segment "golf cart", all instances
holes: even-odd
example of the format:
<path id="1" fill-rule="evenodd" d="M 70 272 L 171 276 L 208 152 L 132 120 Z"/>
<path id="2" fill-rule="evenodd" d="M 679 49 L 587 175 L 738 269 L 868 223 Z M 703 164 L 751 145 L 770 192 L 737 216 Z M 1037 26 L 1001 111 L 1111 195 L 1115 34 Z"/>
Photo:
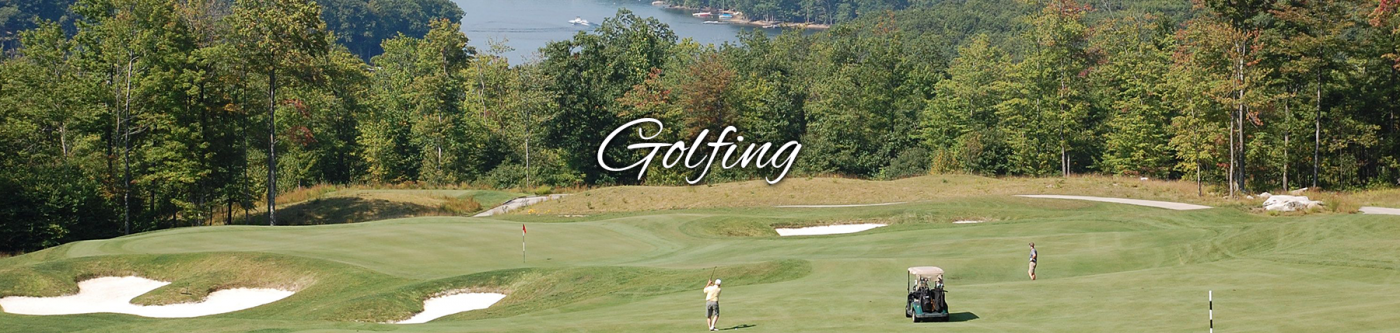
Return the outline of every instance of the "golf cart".
<path id="1" fill-rule="evenodd" d="M 912 318 L 913 322 L 930 321 L 947 321 L 949 316 L 948 307 L 944 296 L 945 292 L 942 284 L 944 271 L 938 267 L 928 266 L 908 267 L 908 296 L 906 302 L 906 317 Z"/>

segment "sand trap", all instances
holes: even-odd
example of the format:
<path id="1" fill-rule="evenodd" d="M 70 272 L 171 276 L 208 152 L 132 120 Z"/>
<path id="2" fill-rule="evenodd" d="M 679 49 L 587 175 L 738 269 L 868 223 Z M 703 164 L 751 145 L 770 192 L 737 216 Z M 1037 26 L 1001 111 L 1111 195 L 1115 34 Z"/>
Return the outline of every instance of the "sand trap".
<path id="1" fill-rule="evenodd" d="M 955 221 L 951 223 L 958 224 L 973 224 L 985 222 L 986 221 L 980 220 L 958 220 L 960 221 Z"/>
<path id="2" fill-rule="evenodd" d="M 892 202 L 890 203 L 859 204 L 828 205 L 780 205 L 774 207 L 783 208 L 834 208 L 857 207 L 885 206 L 903 204 L 908 202 Z"/>
<path id="3" fill-rule="evenodd" d="M 475 217 L 484 217 L 504 214 L 507 212 L 546 201 L 558 199 L 568 195 L 566 194 L 552 194 L 554 195 L 522 197 L 509 200 L 494 208 L 484 211 L 472 216 Z"/>
<path id="4" fill-rule="evenodd" d="M 399 324 L 414 324 L 425 323 L 441 317 L 461 312 L 484 309 L 503 299 L 507 295 L 496 293 L 464 293 L 430 298 L 424 301 L 424 310 L 408 319 L 396 323 Z"/>
<path id="5" fill-rule="evenodd" d="M 131 299 L 170 283 L 132 276 L 124 277 L 102 277 L 78 282 L 79 292 L 74 295 L 54 297 L 10 297 L 0 298 L 0 305 L 7 313 L 31 315 L 60 315 L 94 313 L 121 313 L 156 318 L 189 318 L 238 311 L 270 303 L 291 296 L 295 292 L 272 289 L 258 289 L 240 288 L 220 290 L 209 294 L 203 302 L 153 306 L 130 304 Z"/>
<path id="6" fill-rule="evenodd" d="M 827 235 L 832 234 L 843 234 L 859 232 L 885 226 L 887 224 L 875 224 L 850 224 L 838 225 L 820 226 L 797 228 L 776 228 L 775 231 L 781 236 Z"/>
<path id="7" fill-rule="evenodd" d="M 1400 215 L 1400 209 L 1394 208 L 1375 207 L 1371 206 L 1361 207 L 1360 210 L 1363 214 L 1393 215 Z"/>
<path id="8" fill-rule="evenodd" d="M 1193 204 L 1170 202 L 1146 200 L 1098 197 L 1088 196 L 1052 195 L 1016 195 L 1020 197 L 1054 199 L 1082 200 L 1103 202 L 1127 204 L 1154 207 L 1175 210 L 1189 210 L 1208 209 L 1213 207 Z"/>

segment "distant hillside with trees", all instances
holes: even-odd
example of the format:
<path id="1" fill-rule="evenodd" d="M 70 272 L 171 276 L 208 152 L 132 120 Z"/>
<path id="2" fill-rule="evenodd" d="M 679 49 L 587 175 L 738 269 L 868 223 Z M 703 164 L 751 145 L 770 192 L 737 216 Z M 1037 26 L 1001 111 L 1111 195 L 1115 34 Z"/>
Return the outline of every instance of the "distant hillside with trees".
<path id="1" fill-rule="evenodd" d="M 429 31 L 428 22 L 439 19 L 447 19 L 458 23 L 464 14 L 461 8 L 449 0 L 316 0 L 322 9 L 321 18 L 335 34 L 337 42 L 347 47 L 353 53 L 367 60 L 382 52 L 381 41 L 394 37 L 401 33 L 413 37 L 421 37 Z M 69 9 L 76 0 L 0 0 L 0 45 L 11 48 L 18 46 L 20 31 L 36 28 L 35 19 L 58 22 L 71 34 L 75 17 Z M 187 3 L 201 3 L 200 8 L 208 8 L 208 15 L 227 15 L 234 1 L 228 0 L 195 0 Z"/>
<path id="2" fill-rule="evenodd" d="M 1006 0 L 998 1 L 976 0 L 671 0 L 670 4 L 684 7 L 735 10 L 745 13 L 751 19 L 828 24 L 848 22 L 863 16 L 877 16 L 887 11 L 914 10 L 902 13 L 904 17 L 922 16 L 926 19 L 948 22 L 954 24 L 970 24 L 965 19 L 989 18 L 994 20 L 974 23 L 984 26 L 1015 25 L 1017 16 L 1041 5 L 1043 1 L 1027 0 Z M 1085 2 L 1099 9 L 1090 16 L 1103 17 L 1135 16 L 1144 14 L 1165 15 L 1179 21 L 1185 19 L 1191 8 L 1191 2 L 1187 0 L 1099 0 Z"/>

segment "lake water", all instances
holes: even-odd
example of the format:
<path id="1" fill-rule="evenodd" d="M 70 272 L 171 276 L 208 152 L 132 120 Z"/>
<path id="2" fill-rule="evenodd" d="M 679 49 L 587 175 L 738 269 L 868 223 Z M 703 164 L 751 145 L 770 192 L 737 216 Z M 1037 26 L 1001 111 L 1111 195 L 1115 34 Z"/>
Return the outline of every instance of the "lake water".
<path id="1" fill-rule="evenodd" d="M 758 27 L 723 24 L 702 24 L 706 20 L 694 17 L 687 11 L 673 10 L 651 5 L 651 1 L 623 0 L 610 1 L 604 0 L 453 0 L 466 12 L 462 22 L 462 29 L 470 40 L 469 44 L 484 52 L 489 48 L 488 40 L 504 41 L 515 50 L 505 54 L 512 64 L 517 64 L 537 58 L 538 49 L 553 41 L 571 39 L 578 31 L 586 31 L 614 16 L 619 8 L 628 8 L 640 17 L 653 17 L 669 25 L 679 39 L 691 38 L 700 43 L 719 44 L 726 42 L 737 42 L 736 33 Z M 592 26 L 575 25 L 568 22 L 578 17 L 591 22 Z M 771 36 L 781 33 L 780 29 L 763 29 Z"/>

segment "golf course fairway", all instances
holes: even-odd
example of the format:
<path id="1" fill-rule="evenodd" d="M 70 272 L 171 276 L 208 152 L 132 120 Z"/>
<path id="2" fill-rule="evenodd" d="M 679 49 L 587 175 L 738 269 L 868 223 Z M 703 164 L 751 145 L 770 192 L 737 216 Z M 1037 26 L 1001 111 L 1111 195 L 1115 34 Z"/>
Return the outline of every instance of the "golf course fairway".
<path id="1" fill-rule="evenodd" d="M 705 332 L 702 288 L 711 273 L 724 280 L 723 311 L 718 327 L 739 332 L 1106 332 L 1207 331 L 1207 291 L 1214 292 L 1214 328 L 1221 332 L 1391 332 L 1400 318 L 1400 216 L 1331 213 L 1272 216 L 1230 206 L 1184 211 L 1111 203 L 1025 198 L 973 190 L 967 195 L 913 198 L 901 204 L 824 208 L 796 208 L 754 203 L 735 206 L 598 212 L 513 213 L 489 218 L 417 217 L 359 223 L 304 226 L 221 226 L 184 228 L 69 244 L 0 260 L 0 296 L 53 297 L 77 292 L 77 281 L 106 276 L 138 276 L 172 283 L 131 301 L 145 305 L 197 302 L 213 291 L 232 288 L 272 288 L 297 292 L 282 300 L 245 310 L 195 318 L 161 319 L 109 313 L 45 316 L 0 313 L 0 332 L 282 332 L 305 331 L 491 332 L 593 331 L 602 332 Z M 914 324 L 902 315 L 907 267 L 927 265 L 945 268 L 951 322 Z M 422 311 L 423 300 L 444 293 L 466 291 L 507 295 L 489 308 L 452 314 L 423 324 L 393 325 Z M 773 228 L 878 222 L 887 226 L 850 234 L 779 237 Z M 607 188 L 576 194 L 558 204 L 539 204 L 538 211 L 589 204 L 580 200 L 618 191 Z M 1038 280 L 1030 281 L 1025 273 L 1029 241 L 1039 248 Z M 521 225 L 528 229 L 523 259 Z M 960 220 L 986 221 L 973 224 L 954 224 Z"/>

